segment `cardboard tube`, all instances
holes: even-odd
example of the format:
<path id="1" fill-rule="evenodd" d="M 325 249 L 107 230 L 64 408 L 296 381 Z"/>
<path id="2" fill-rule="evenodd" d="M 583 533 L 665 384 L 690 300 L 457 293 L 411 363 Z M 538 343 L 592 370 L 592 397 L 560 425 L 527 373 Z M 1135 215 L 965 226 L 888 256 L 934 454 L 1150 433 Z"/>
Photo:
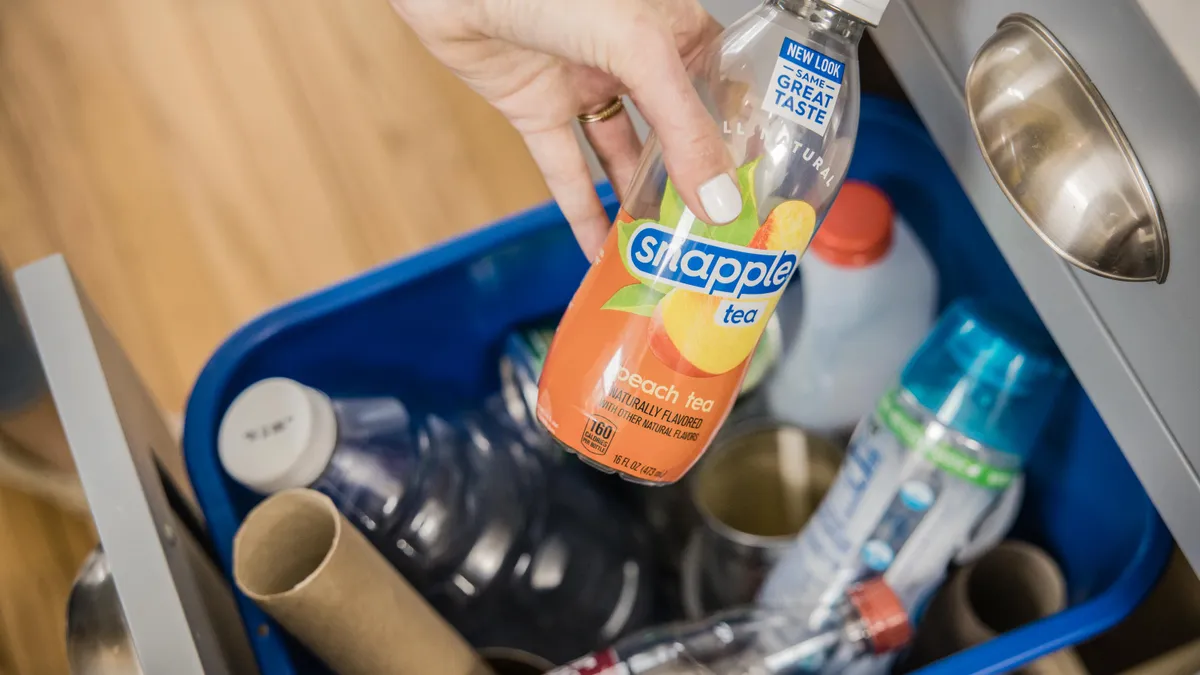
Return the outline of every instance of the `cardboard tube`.
<path id="1" fill-rule="evenodd" d="M 413 589 L 336 508 L 330 498 L 306 488 L 279 492 L 251 510 L 234 539 L 233 572 L 238 587 L 340 675 L 430 675 L 486 675 L 492 672 L 459 634 Z"/>
<path id="2" fill-rule="evenodd" d="M 999 634 L 1013 630 L 1063 610 L 1067 603 L 1066 583 L 1056 561 L 1042 549 L 1027 543 L 1009 540 L 1003 542 L 974 562 L 958 570 L 938 593 L 923 621 L 910 665 L 915 667 L 986 642 Z M 1087 672 L 1074 650 L 1064 649 L 1021 667 L 1017 672 L 1027 675 L 1080 675 Z"/>
<path id="3" fill-rule="evenodd" d="M 1047 553 L 1032 545 L 1017 541 L 1006 541 L 963 570 L 950 583 L 947 588 L 956 636 L 963 648 L 980 644 L 1001 633 L 1010 631 L 1062 610 L 1066 605 L 1066 583 L 1056 563 Z"/>

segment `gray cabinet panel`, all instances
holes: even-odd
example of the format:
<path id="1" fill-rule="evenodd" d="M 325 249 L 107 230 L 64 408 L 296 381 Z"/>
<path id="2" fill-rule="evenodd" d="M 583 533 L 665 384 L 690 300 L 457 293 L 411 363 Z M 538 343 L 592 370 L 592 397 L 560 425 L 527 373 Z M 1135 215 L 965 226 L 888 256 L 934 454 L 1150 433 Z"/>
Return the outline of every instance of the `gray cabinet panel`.
<path id="1" fill-rule="evenodd" d="M 182 457 L 164 422 L 124 352 L 77 286 L 63 258 L 58 254 L 17 270 L 16 283 L 39 355 L 86 493 L 119 598 L 127 635 L 121 635 L 119 626 L 105 626 L 104 640 L 111 640 L 114 654 L 123 654 L 126 640 L 133 646 L 140 671 L 148 675 L 252 675 L 258 671 L 230 591 L 217 570 L 176 519 L 156 467 L 156 447 L 163 457 Z M 186 479 L 180 464 L 176 483 Z"/>
<path id="2" fill-rule="evenodd" d="M 1077 272 L 1076 276 L 1172 430 L 1196 460 L 1200 461 L 1200 433 L 1200 301 L 1200 129 L 1200 97 L 1138 5 L 1131 2 L 1085 0 L 1046 2 L 1031 0 L 912 0 L 912 6 L 955 82 L 961 85 L 974 54 L 1005 14 L 1024 11 L 1043 21 L 1080 63 L 1110 105 L 1137 153 L 1163 208 L 1174 263 L 1165 286 L 1116 282 Z"/>
<path id="3" fill-rule="evenodd" d="M 1139 7 L 1132 2 L 1081 0 L 1046 2 L 1030 0 L 895 0 L 875 37 L 997 242 L 1194 566 L 1200 567 L 1200 487 L 1193 466 L 1200 461 L 1200 225 L 1200 98 Z M 1002 194 L 980 156 L 966 114 L 962 85 L 973 55 L 1003 16 L 1021 10 L 1041 20 L 1079 61 L 1113 109 L 1137 153 L 1164 210 L 1171 250 L 1171 269 L 1165 284 L 1119 282 L 1100 278 L 1071 267 L 1061 260 L 1027 227 Z"/>

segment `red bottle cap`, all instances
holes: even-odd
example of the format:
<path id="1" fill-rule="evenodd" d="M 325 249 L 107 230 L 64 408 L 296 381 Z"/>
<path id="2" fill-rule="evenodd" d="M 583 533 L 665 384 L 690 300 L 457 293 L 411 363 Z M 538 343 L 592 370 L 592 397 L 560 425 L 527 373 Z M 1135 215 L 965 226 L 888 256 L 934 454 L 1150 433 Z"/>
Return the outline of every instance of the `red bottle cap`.
<path id="1" fill-rule="evenodd" d="M 883 257 L 892 245 L 894 210 L 888 197 L 877 187 L 861 181 L 846 181 L 832 205 L 810 246 L 812 252 L 831 264 L 847 267 L 861 267 L 869 265 Z"/>
<path id="2" fill-rule="evenodd" d="M 898 597 L 882 578 L 878 577 L 861 583 L 851 588 L 847 593 L 849 601 L 858 613 L 875 654 L 882 654 L 897 650 L 905 646 L 912 638 L 912 628 L 908 615 Z"/>

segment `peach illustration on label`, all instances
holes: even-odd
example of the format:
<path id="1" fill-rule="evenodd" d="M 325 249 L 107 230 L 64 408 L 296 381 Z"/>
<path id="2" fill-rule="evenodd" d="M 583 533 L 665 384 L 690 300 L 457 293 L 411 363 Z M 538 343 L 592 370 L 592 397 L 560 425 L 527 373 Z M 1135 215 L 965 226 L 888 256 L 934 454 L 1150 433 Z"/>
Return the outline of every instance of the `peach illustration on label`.
<path id="1" fill-rule="evenodd" d="M 765 327 L 767 318 L 774 309 L 776 300 L 753 304 L 750 310 L 740 308 L 722 298 L 684 289 L 673 289 L 659 303 L 649 323 L 648 346 L 658 359 L 675 371 L 688 376 L 709 377 L 728 372 L 741 364 L 753 351 Z M 718 323 L 720 317 L 727 315 L 731 316 L 740 311 L 739 320 Z"/>
<path id="2" fill-rule="evenodd" d="M 755 233 L 748 246 L 752 248 L 767 250 L 803 250 L 811 239 L 815 230 L 816 218 L 815 210 L 807 202 L 796 200 L 782 202 L 776 207 Z"/>
<path id="3" fill-rule="evenodd" d="M 751 355 L 765 327 L 765 320 L 774 310 L 778 297 L 762 302 L 738 302 L 676 287 L 659 300 L 650 318 L 648 344 L 650 349 L 661 362 L 680 374 L 698 377 L 710 377 L 733 370 Z M 794 200 L 784 202 L 776 207 L 751 238 L 748 247 L 764 250 L 801 250 L 806 247 L 815 229 L 816 217 L 814 209 L 806 202 Z"/>

